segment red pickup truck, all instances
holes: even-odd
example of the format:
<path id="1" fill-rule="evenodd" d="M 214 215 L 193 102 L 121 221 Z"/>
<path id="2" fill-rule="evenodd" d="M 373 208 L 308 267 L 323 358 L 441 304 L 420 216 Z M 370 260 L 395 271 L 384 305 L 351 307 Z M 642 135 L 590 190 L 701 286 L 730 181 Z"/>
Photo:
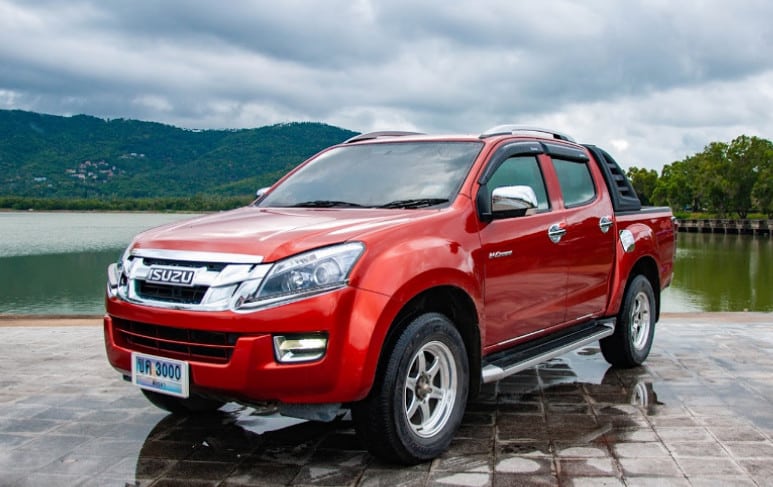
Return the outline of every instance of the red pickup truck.
<path id="1" fill-rule="evenodd" d="M 578 144 L 566 135 L 541 129 L 507 125 L 473 136 L 432 136 L 401 132 L 379 132 L 360 135 L 314 155 L 264 192 L 248 207 L 152 229 L 136 237 L 118 263 L 109 267 L 104 328 L 108 361 L 156 405 L 179 415 L 215 410 L 229 400 L 250 405 L 274 405 L 285 415 L 326 421 L 350 409 L 358 434 L 373 455 L 407 465 L 436 457 L 446 449 L 462 419 L 466 402 L 486 383 L 495 381 L 563 353 L 599 340 L 605 360 L 621 368 L 640 365 L 649 353 L 660 308 L 660 292 L 671 283 L 675 245 L 675 225 L 669 208 L 644 208 L 613 157 L 599 147 Z"/>

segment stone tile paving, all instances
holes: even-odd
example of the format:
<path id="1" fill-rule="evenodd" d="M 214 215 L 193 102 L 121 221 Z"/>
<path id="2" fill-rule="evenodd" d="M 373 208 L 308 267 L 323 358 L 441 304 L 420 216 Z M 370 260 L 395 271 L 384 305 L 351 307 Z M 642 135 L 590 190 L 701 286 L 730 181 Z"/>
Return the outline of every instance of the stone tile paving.
<path id="1" fill-rule="evenodd" d="M 629 370 L 610 369 L 594 345 L 485 387 L 480 397 L 470 404 L 462 426 L 449 451 L 433 462 L 408 468 L 381 463 L 362 450 L 347 418 L 326 425 L 256 414 L 254 410 L 230 404 L 214 416 L 185 418 L 168 415 L 150 405 L 136 388 L 121 380 L 105 361 L 101 327 L 0 327 L 0 486 L 217 486 L 228 487 L 261 485 L 456 486 L 658 486 L 773 485 L 773 314 L 735 314 L 727 315 L 669 315 L 658 324 L 655 346 L 645 367 Z"/>

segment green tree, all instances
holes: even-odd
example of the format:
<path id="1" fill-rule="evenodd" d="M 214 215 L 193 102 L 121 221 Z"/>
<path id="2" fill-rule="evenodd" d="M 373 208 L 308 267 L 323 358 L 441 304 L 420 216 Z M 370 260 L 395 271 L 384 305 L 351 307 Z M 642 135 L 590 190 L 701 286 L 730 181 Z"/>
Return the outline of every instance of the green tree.
<path id="1" fill-rule="evenodd" d="M 657 186 L 658 180 L 658 175 L 655 170 L 640 168 L 633 166 L 627 172 L 627 176 L 643 205 L 651 205 L 653 202 L 653 194 Z"/>
<path id="2" fill-rule="evenodd" d="M 758 210 L 763 213 L 769 218 L 773 218 L 773 157 L 768 157 L 763 163 L 760 168 L 757 180 L 754 185 L 752 192 L 752 200 Z"/>
<path id="3" fill-rule="evenodd" d="M 753 207 L 752 194 L 761 174 L 770 166 L 770 162 L 773 157 L 773 142 L 757 137 L 751 137 L 742 135 L 731 142 L 728 148 L 727 155 L 729 166 L 729 173 L 728 196 L 731 209 L 737 213 L 740 218 L 745 218 Z"/>
<path id="4" fill-rule="evenodd" d="M 770 167 L 773 156 L 773 143 L 766 139 L 741 135 L 729 143 L 713 142 L 707 145 L 703 151 L 680 161 L 665 166 L 653 193 L 653 198 L 657 204 L 668 204 L 676 209 L 708 210 L 723 217 L 733 212 L 744 219 L 755 206 L 764 212 L 769 212 L 771 196 Z"/>
<path id="5" fill-rule="evenodd" d="M 715 212 L 721 217 L 725 217 L 731 207 L 729 198 L 732 184 L 729 179 L 732 174 L 731 167 L 727 156 L 728 145 L 721 142 L 711 142 L 703 151 L 694 156 L 698 168 L 697 179 L 697 188 L 699 196 L 706 204 L 709 210 Z"/>
<path id="6" fill-rule="evenodd" d="M 664 166 L 652 195 L 653 203 L 660 205 L 667 205 L 677 210 L 689 209 L 695 211 L 703 209 L 696 178 L 699 171 L 699 160 L 694 155 L 681 161 L 677 161 L 669 165 Z"/>

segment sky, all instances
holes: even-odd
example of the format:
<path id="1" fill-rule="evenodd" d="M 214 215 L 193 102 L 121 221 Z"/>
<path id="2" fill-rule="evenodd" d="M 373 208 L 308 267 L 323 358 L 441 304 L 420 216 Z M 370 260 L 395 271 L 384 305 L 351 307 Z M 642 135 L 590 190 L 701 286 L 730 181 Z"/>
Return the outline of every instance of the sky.
<path id="1" fill-rule="evenodd" d="M 295 121 L 321 122 L 360 132 L 375 130 L 410 130 L 431 133 L 480 133 L 498 124 L 513 123 L 550 128 L 605 148 L 624 166 L 656 169 L 701 151 L 712 141 L 728 142 L 742 134 L 773 139 L 773 3 L 768 0 L 703 1 L 635 0 L 454 1 L 358 0 L 296 1 L 231 0 L 224 2 L 189 0 L 0 0 L 0 109 L 19 109 L 59 115 L 86 114 L 108 119 L 121 118 L 161 122 L 189 129 L 249 128 Z"/>

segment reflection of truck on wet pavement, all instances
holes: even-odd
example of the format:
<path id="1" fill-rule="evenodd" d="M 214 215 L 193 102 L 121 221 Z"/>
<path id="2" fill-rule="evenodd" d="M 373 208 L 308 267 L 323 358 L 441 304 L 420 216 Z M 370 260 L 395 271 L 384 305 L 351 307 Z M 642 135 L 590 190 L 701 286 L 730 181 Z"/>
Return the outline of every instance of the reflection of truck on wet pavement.
<path id="1" fill-rule="evenodd" d="M 476 394 L 482 383 L 492 382 L 599 339 L 603 355 L 611 364 L 626 367 L 641 364 L 650 352 L 662 289 L 670 284 L 675 244 L 675 228 L 668 208 L 642 208 L 623 172 L 609 154 L 595 146 L 575 144 L 567 135 L 503 125 L 478 136 L 430 136 L 402 133 L 368 133 L 321 152 L 286 176 L 247 207 L 150 230 L 136 237 L 119 262 L 109 268 L 105 337 L 110 363 L 136 384 L 155 405 L 180 414 L 216 409 L 228 400 L 248 404 L 276 403 L 284 415 L 331 421 L 343 409 L 351 409 L 358 434 L 376 456 L 409 464 L 435 457 L 447 448 L 461 420 L 467 399 Z"/>

